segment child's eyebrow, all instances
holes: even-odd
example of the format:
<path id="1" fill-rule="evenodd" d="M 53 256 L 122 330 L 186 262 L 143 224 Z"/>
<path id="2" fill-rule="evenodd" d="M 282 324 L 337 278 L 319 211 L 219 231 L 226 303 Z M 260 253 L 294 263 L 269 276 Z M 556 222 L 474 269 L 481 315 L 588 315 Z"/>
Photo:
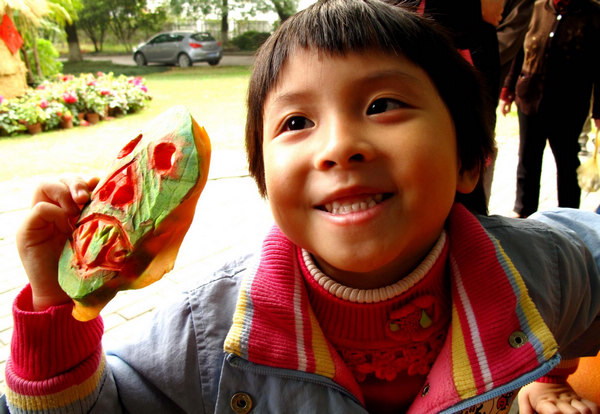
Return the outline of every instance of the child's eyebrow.
<path id="1" fill-rule="evenodd" d="M 273 98 L 269 100 L 271 106 L 283 106 L 297 102 L 299 100 L 304 99 L 308 97 L 309 93 L 305 92 L 287 92 L 279 94 L 274 94 Z"/>
<path id="2" fill-rule="evenodd" d="M 366 87 L 367 89 L 370 85 L 377 84 L 384 84 L 387 82 L 391 85 L 400 85 L 405 93 L 411 96 L 418 96 L 426 84 L 425 79 L 413 75 L 402 70 L 390 69 L 385 69 L 368 73 L 364 76 L 356 79 L 349 87 L 356 89 Z M 314 97 L 314 91 L 310 90 L 295 90 L 287 91 L 275 91 L 269 100 L 269 107 L 281 108 L 289 105 L 293 105 L 303 101 L 311 101 Z"/>
<path id="3" fill-rule="evenodd" d="M 389 69 L 391 70 L 383 70 L 367 74 L 367 76 L 359 79 L 357 83 L 361 83 L 367 85 L 376 82 L 385 82 L 392 81 L 396 84 L 400 84 L 404 87 L 408 87 L 410 92 L 417 92 L 426 85 L 425 79 L 413 75 L 401 70 Z"/>

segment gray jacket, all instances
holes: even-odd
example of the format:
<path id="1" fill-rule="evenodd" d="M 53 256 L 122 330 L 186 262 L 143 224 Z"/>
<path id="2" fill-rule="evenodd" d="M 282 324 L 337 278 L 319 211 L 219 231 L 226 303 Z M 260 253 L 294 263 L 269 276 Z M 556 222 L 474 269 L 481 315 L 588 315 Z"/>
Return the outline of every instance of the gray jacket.
<path id="1" fill-rule="evenodd" d="M 145 336 L 138 341 L 107 353 L 108 366 L 98 399 L 92 412 L 99 413 L 214 413 L 247 412 L 250 407 L 254 413 L 367 413 L 356 397 L 328 378 L 313 374 L 255 364 L 238 356 L 223 352 L 224 340 L 230 328 L 243 278 L 254 271 L 254 256 L 248 255 L 221 268 L 208 281 L 157 313 Z M 600 346 L 600 216 L 571 209 L 535 215 L 534 219 L 516 221 L 499 217 L 478 217 L 486 232 L 501 242 L 506 253 L 521 273 L 530 296 L 557 342 L 560 354 L 565 358 L 596 354 Z M 456 412 L 513 394 L 521 386 L 545 374 L 557 364 L 561 357 L 555 354 L 525 375 L 511 379 L 500 389 L 488 391 L 437 411 Z M 432 379 L 432 389 L 441 381 Z"/>

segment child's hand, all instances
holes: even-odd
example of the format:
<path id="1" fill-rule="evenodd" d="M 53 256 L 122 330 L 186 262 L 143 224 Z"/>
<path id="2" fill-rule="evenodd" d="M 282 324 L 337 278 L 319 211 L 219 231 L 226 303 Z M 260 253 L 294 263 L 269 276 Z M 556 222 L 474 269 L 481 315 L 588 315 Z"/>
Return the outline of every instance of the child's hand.
<path id="1" fill-rule="evenodd" d="M 86 182 L 79 178 L 69 178 L 58 182 L 46 183 L 39 186 L 34 193 L 31 211 L 17 233 L 17 246 L 21 260 L 31 285 L 33 296 L 33 310 L 40 311 L 51 306 L 69 302 L 70 298 L 64 293 L 58 282 L 58 262 L 66 241 L 74 229 L 74 225 L 78 218 L 82 207 L 90 199 L 90 193 L 99 181 L 96 177 Z"/>
<path id="2" fill-rule="evenodd" d="M 588 400 L 580 398 L 568 384 L 558 384 L 534 382 L 522 388 L 518 394 L 519 414 L 531 414 L 535 413 L 542 414 L 600 414 L 600 409 L 596 404 Z"/>

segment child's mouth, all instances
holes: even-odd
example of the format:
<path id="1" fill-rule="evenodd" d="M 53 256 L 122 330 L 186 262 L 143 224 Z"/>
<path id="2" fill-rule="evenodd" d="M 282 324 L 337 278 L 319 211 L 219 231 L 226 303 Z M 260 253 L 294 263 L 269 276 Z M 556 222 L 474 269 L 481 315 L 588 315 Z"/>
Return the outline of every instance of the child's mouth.
<path id="1" fill-rule="evenodd" d="M 322 208 L 323 210 L 335 215 L 343 215 L 367 210 L 373 207 L 389 197 L 383 194 L 375 194 L 349 200 L 335 201 L 325 204 Z"/>

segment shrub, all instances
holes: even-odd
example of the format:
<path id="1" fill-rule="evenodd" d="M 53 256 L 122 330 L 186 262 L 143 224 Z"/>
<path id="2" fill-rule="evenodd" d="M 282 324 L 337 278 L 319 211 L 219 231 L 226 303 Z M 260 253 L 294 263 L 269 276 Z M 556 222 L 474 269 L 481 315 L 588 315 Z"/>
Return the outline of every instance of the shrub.
<path id="1" fill-rule="evenodd" d="M 38 38 L 36 42 L 37 44 L 37 49 L 38 57 L 43 76 L 46 78 L 54 76 L 62 71 L 63 65 L 58 59 L 59 57 L 59 53 L 49 40 Z M 33 50 L 29 49 L 27 51 L 29 62 L 34 63 Z M 38 78 L 34 70 L 34 77 L 36 78 L 36 82 L 38 83 L 42 80 Z"/>
<path id="2" fill-rule="evenodd" d="M 270 34 L 266 32 L 248 31 L 232 39 L 232 43 L 241 50 L 246 51 L 254 51 L 258 49 L 266 40 L 270 35 Z"/>

